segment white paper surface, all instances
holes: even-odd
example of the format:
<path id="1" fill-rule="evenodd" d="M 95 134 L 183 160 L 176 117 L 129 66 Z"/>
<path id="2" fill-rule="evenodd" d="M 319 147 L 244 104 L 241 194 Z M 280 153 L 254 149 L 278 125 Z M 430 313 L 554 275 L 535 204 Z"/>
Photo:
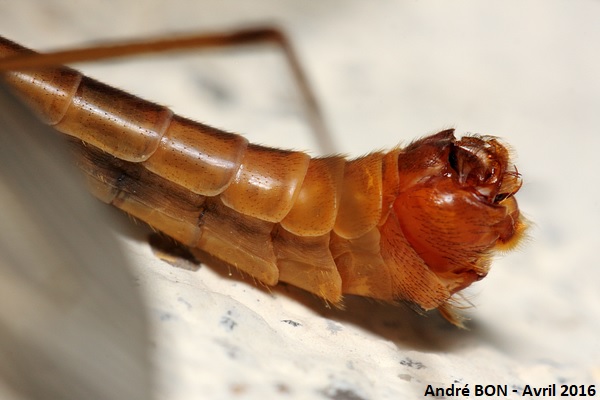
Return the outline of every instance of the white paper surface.
<path id="1" fill-rule="evenodd" d="M 421 317 L 409 311 L 350 297 L 345 311 L 327 309 L 320 300 L 289 286 L 266 289 L 225 270 L 203 266 L 196 272 L 174 268 L 154 257 L 145 239 L 146 231 L 130 224 L 114 230 L 123 242 L 148 305 L 151 322 L 158 399 L 237 398 L 393 399 L 422 397 L 429 383 L 435 387 L 468 386 L 474 394 L 475 385 L 507 385 L 509 398 L 521 397 L 511 391 L 529 386 L 598 384 L 600 380 L 600 275 L 598 261 L 600 210 L 598 182 L 600 107 L 600 1 L 409 2 L 198 1 L 28 1 L 0 1 L 0 34 L 39 50 L 77 45 L 92 41 L 220 29 L 273 21 L 286 30 L 295 44 L 324 109 L 339 152 L 355 156 L 401 143 L 452 126 L 460 134 L 469 132 L 498 135 L 513 146 L 525 183 L 518 197 L 521 209 L 533 222 L 529 239 L 516 251 L 496 261 L 489 276 L 469 291 L 473 304 L 469 331 L 457 330 L 437 316 Z M 172 106 L 179 114 L 243 134 L 261 144 L 319 152 L 306 127 L 289 75 L 277 52 L 261 50 L 178 57 L 149 58 L 108 66 L 86 65 L 81 68 L 95 77 L 149 99 Z"/>

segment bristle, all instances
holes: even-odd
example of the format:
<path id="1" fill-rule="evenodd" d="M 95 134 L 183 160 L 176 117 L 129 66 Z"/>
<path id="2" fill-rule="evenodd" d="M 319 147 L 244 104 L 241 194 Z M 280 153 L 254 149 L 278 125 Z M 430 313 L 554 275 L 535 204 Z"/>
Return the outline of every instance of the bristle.
<path id="1" fill-rule="evenodd" d="M 528 237 L 528 231 L 531 225 L 531 222 L 521 215 L 520 215 L 519 219 L 516 224 L 513 236 L 506 242 L 498 241 L 492 250 L 503 253 L 513 250 L 517 248 L 523 243 L 527 241 Z"/>
<path id="2" fill-rule="evenodd" d="M 443 317 L 452 324 L 459 328 L 468 330 L 464 323 L 470 319 L 460 313 L 460 310 L 465 310 L 474 307 L 473 303 L 467 299 L 463 293 L 458 293 L 454 295 L 447 301 L 438 308 L 438 310 Z"/>

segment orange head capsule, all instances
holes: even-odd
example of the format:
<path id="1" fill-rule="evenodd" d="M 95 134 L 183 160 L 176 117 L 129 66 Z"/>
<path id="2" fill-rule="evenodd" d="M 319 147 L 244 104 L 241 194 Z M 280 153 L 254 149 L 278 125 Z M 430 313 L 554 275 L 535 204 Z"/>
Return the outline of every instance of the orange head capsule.
<path id="1" fill-rule="evenodd" d="M 394 203 L 393 208 L 399 230 L 426 268 L 435 275 L 437 293 L 419 293 L 415 287 L 409 290 L 409 296 L 401 296 L 427 309 L 442 306 L 442 312 L 450 296 L 487 275 L 492 250 L 512 248 L 517 242 L 525 229 L 524 220 L 521 216 L 514 195 L 522 185 L 520 176 L 509 160 L 509 152 L 496 138 L 488 136 L 475 136 L 456 139 L 451 129 L 415 142 L 406 148 L 399 156 L 399 194 Z"/>

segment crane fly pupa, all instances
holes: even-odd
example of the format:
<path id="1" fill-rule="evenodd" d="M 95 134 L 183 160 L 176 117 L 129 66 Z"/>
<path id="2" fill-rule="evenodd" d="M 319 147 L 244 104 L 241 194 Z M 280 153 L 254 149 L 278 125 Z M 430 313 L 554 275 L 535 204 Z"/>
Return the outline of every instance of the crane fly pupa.
<path id="1" fill-rule="evenodd" d="M 251 144 L 243 137 L 174 115 L 170 110 L 84 76 L 74 70 L 61 66 L 35 70 L 19 68 L 17 64 L 4 78 L 41 117 L 55 129 L 71 137 L 78 156 L 78 164 L 86 175 L 92 192 L 103 201 L 121 209 L 193 249 L 199 249 L 225 261 L 269 286 L 283 281 L 307 290 L 335 305 L 341 305 L 343 294 L 359 295 L 390 303 L 407 302 L 424 310 L 439 309 L 448 320 L 460 325 L 460 318 L 453 312 L 453 296 L 487 275 L 493 251 L 513 248 L 522 236 L 526 226 L 514 196 L 523 183 L 506 147 L 493 136 L 467 136 L 457 140 L 450 128 L 407 145 L 349 160 L 339 156 L 313 158 L 302 152 L 281 150 Z M 0 54 L 4 58 L 33 52 L 2 38 Z M 6 71 L 10 57 L 0 63 Z"/>

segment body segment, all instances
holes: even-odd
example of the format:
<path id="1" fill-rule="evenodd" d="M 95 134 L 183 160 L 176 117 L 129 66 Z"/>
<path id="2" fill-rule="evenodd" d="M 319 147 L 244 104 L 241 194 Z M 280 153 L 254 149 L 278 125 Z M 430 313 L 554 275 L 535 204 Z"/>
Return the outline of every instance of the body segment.
<path id="1" fill-rule="evenodd" d="M 373 153 L 350 161 L 338 156 L 311 159 L 306 153 L 273 149 L 248 143 L 243 137 L 174 115 L 170 110 L 95 81 L 65 67 L 54 67 L 39 71 L 8 72 L 5 78 L 44 121 L 70 137 L 94 195 L 120 208 L 193 249 L 201 249 L 246 272 L 269 286 L 284 281 L 309 291 L 334 304 L 341 304 L 343 294 L 354 294 L 391 302 L 407 301 L 427 310 L 441 307 L 446 310 L 451 296 L 486 275 L 493 249 L 515 245 L 525 226 L 513 196 L 522 184 L 504 146 L 494 137 L 468 137 L 458 140 L 450 129 L 417 141 L 405 148 Z M 6 57 L 28 50 L 3 39 L 0 43 L 0 56 Z"/>

